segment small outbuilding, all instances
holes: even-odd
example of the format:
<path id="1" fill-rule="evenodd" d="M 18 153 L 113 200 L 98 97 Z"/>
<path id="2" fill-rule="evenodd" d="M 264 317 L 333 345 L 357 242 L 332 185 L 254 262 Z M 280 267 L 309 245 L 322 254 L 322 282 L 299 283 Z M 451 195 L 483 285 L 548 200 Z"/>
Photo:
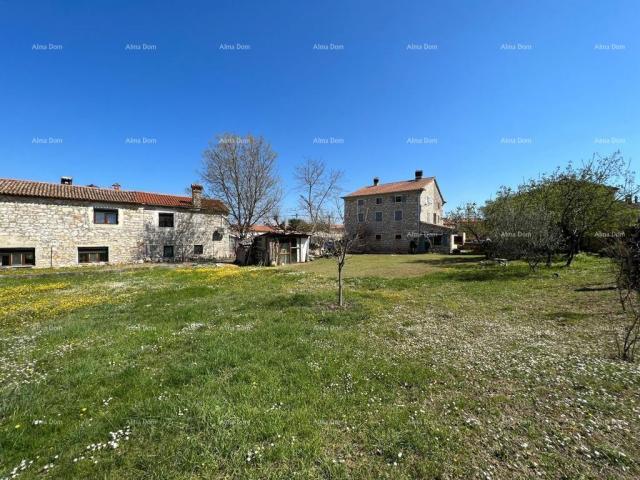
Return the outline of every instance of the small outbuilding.
<path id="1" fill-rule="evenodd" d="M 253 240 L 250 256 L 250 263 L 270 266 L 307 262 L 310 240 L 310 236 L 304 233 L 288 232 L 270 232 L 257 236 Z"/>

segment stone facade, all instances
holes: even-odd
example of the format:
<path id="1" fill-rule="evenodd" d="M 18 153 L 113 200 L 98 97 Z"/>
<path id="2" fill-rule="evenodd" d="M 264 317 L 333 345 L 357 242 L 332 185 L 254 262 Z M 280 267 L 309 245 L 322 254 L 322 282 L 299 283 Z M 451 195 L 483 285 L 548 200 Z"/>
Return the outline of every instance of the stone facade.
<path id="1" fill-rule="evenodd" d="M 229 227 L 226 217 L 222 214 L 179 208 L 152 207 L 140 205 L 91 202 L 71 200 L 36 198 L 2 195 L 0 199 L 0 250 L 23 249 L 35 249 L 35 267 L 55 267 L 79 265 L 79 248 L 94 247 L 108 247 L 108 262 L 116 264 L 164 260 L 165 246 L 174 246 L 174 260 L 209 259 L 229 259 L 232 255 L 229 238 Z M 118 224 L 94 224 L 94 209 L 118 210 Z M 174 227 L 159 227 L 159 216 L 161 212 L 174 214 Z M 194 245 L 202 245 L 203 254 L 194 254 Z"/>
<path id="2" fill-rule="evenodd" d="M 453 231 L 443 226 L 443 207 L 445 202 L 434 180 L 415 190 L 390 191 L 383 193 L 359 194 L 363 189 L 344 198 L 344 215 L 346 231 L 352 233 L 360 231 L 364 232 L 365 238 L 362 250 L 370 252 L 407 253 L 424 247 L 425 239 L 429 239 L 432 251 L 451 252 Z M 380 185 L 380 190 L 390 190 L 384 185 Z"/>

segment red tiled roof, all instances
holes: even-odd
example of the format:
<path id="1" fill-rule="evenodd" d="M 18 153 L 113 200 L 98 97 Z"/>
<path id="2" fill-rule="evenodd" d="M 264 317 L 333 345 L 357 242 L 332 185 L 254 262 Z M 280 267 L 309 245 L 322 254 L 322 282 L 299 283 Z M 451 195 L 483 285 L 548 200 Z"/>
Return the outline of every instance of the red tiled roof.
<path id="1" fill-rule="evenodd" d="M 129 191 L 92 187 L 8 179 L 0 179 L 0 195 L 6 195 L 96 202 L 113 203 L 120 203 L 177 208 L 193 208 L 192 197 L 188 196 L 181 196 L 135 191 Z M 202 203 L 203 210 L 215 213 L 227 214 L 228 210 L 224 203 L 218 200 L 203 198 Z"/>
<path id="2" fill-rule="evenodd" d="M 367 186 L 345 195 L 345 197 L 351 197 L 390 193 L 410 191 L 421 190 L 430 183 L 435 180 L 435 177 L 426 177 L 419 180 L 412 179 L 412 180 L 387 183 L 383 184 Z"/>
<path id="3" fill-rule="evenodd" d="M 254 233 L 267 233 L 279 231 L 277 228 L 267 225 L 255 225 L 249 228 L 249 230 Z M 238 231 L 239 227 L 235 225 L 231 227 L 233 230 Z"/>
<path id="4" fill-rule="evenodd" d="M 278 231 L 274 227 L 267 225 L 254 225 L 250 230 L 257 233 L 273 232 Z"/>

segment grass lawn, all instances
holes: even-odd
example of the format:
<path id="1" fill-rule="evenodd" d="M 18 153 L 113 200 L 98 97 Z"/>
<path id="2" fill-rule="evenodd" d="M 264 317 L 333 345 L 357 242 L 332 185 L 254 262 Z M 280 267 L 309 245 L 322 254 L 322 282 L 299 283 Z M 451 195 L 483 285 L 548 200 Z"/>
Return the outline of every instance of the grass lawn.
<path id="1" fill-rule="evenodd" d="M 0 275 L 0 478 L 23 478 L 287 478 L 638 478 L 640 474 L 640 367 L 612 359 L 611 324 L 619 310 L 607 261 L 580 255 L 571 269 L 556 268 L 531 274 L 525 265 L 482 267 L 472 256 L 353 256 L 346 267 L 347 309 L 335 308 L 335 262 L 327 260 L 283 268 L 195 267 L 73 270 L 60 273 L 34 271 Z"/>
<path id="2" fill-rule="evenodd" d="M 448 265 L 461 265 L 465 263 L 477 263 L 482 257 L 467 256 L 463 257 L 439 254 L 420 254 L 416 255 L 353 255 L 345 265 L 344 272 L 345 278 L 360 277 L 373 277 L 396 278 L 421 276 L 440 269 Z M 336 262 L 328 259 L 301 264 L 292 264 L 281 268 L 289 270 L 296 270 L 328 276 L 335 277 L 337 273 Z"/>

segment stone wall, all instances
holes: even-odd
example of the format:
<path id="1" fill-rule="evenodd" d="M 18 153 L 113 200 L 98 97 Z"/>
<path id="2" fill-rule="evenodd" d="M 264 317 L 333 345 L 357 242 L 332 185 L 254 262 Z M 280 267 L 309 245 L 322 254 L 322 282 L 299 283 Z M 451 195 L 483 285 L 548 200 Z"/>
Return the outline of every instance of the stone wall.
<path id="1" fill-rule="evenodd" d="M 149 208 L 137 205 L 87 202 L 4 196 L 0 200 L 0 248 L 36 248 L 36 267 L 54 267 L 78 265 L 78 247 L 109 247 L 109 263 L 131 263 L 146 260 L 159 260 L 162 255 L 162 245 L 180 240 L 180 246 L 189 243 L 192 253 L 194 244 L 204 245 L 204 258 L 229 258 L 231 254 L 227 222 L 224 216 L 173 209 Z M 93 208 L 118 209 L 118 225 L 93 224 Z M 158 212 L 174 213 L 176 228 L 158 228 Z M 221 240 L 213 240 L 213 231 L 223 228 L 225 233 Z M 159 245 L 160 256 L 149 255 L 150 245 Z"/>
<path id="2" fill-rule="evenodd" d="M 433 223 L 433 213 L 437 213 L 437 224 L 442 224 L 443 208 L 443 201 L 436 188 L 432 182 L 423 191 L 403 192 L 395 194 L 373 195 L 345 199 L 345 217 L 344 221 L 346 231 L 352 233 L 364 228 L 366 235 L 365 244 L 361 250 L 372 252 L 407 253 L 410 251 L 411 241 L 415 239 L 421 230 L 421 223 Z M 402 219 L 396 221 L 396 211 L 400 211 Z M 364 222 L 359 222 L 358 214 L 364 214 Z M 402 202 L 396 202 L 396 196 L 402 196 Z"/>
<path id="3" fill-rule="evenodd" d="M 174 245 L 176 260 L 203 259 L 228 259 L 232 256 L 229 234 L 229 226 L 225 217 L 221 215 L 214 215 L 188 211 L 174 211 L 174 228 L 159 227 L 159 213 L 170 213 L 171 210 L 159 208 L 145 208 L 144 213 L 144 241 L 145 245 L 144 256 L 146 260 L 156 261 L 163 260 L 163 245 Z M 194 256 L 193 249 L 194 245 L 203 245 L 203 254 Z M 214 232 L 223 230 L 225 233 L 221 240 L 213 240 Z"/>

